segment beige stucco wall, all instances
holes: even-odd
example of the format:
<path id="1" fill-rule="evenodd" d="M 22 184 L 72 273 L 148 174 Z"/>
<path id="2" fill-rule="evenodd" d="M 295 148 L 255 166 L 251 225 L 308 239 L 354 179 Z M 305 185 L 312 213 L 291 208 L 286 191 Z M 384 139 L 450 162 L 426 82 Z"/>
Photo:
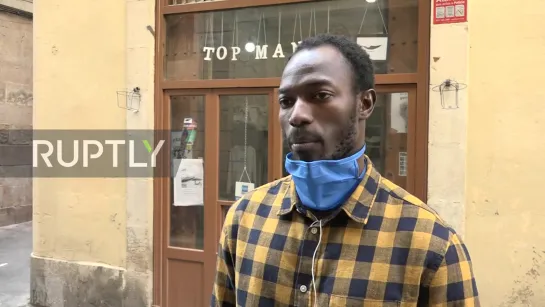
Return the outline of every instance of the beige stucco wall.
<path id="1" fill-rule="evenodd" d="M 466 159 L 466 123 L 468 99 L 468 88 L 458 90 L 458 98 L 456 102 L 456 92 L 444 92 L 442 105 L 441 94 L 436 88 L 448 79 L 461 85 L 468 85 L 468 44 L 469 32 L 467 23 L 455 24 L 431 25 L 430 34 L 430 72 L 428 158 L 428 203 L 433 207 L 455 228 L 457 232 L 463 235 L 465 228 L 465 183 L 466 171 L 464 166 Z"/>
<path id="2" fill-rule="evenodd" d="M 154 57 L 154 38 L 147 26 L 155 27 L 155 0 L 97 1 L 75 3 L 69 0 L 39 1 L 34 4 L 34 73 L 34 129 L 153 129 Z M 152 271 L 153 189 L 152 178 L 134 179 L 78 178 L 54 179 L 36 178 L 34 182 L 34 235 L 33 254 L 34 262 L 32 291 L 34 303 L 50 306 L 62 306 L 68 302 L 103 300 L 114 306 L 133 306 L 149 306 L 151 298 Z M 117 91 L 135 88 L 140 86 L 142 97 L 139 113 L 134 113 L 117 107 Z M 97 287 L 96 291 L 78 292 L 75 286 L 66 286 L 75 270 L 79 270 L 77 281 L 86 284 L 86 289 Z M 129 301 L 127 292 L 141 292 L 142 297 Z M 114 285 L 115 289 L 102 288 L 102 282 Z M 106 271 L 110 274 L 102 281 L 100 274 Z M 106 300 L 100 295 L 111 295 Z"/>
<path id="3" fill-rule="evenodd" d="M 468 2 L 469 23 L 431 26 L 430 89 L 449 77 L 468 86 L 459 92 L 458 109 L 442 109 L 439 93 L 430 90 L 429 173 L 429 201 L 464 237 L 474 261 L 474 268 L 483 306 L 545 306 L 545 235 L 543 231 L 544 211 L 539 192 L 544 182 L 545 164 L 541 158 L 545 149 L 545 106 L 541 83 L 545 78 L 545 58 L 545 37 L 543 18 L 545 2 L 541 0 L 528 0 L 521 2 L 480 0 Z M 445 96 L 445 104 L 452 107 L 455 103 L 454 95 Z"/>
<path id="4" fill-rule="evenodd" d="M 541 194 L 544 184 L 545 158 L 545 95 L 542 82 L 545 78 L 545 0 L 507 1 L 479 0 L 470 2 L 470 36 L 469 77 L 471 83 L 468 106 L 467 173 L 466 189 L 467 217 L 466 226 L 467 240 L 471 247 L 483 299 L 485 306 L 545 306 L 545 208 Z"/>
<path id="5" fill-rule="evenodd" d="M 34 56 L 35 66 L 34 89 L 36 103 L 34 107 L 34 129 L 124 129 L 126 124 L 125 111 L 116 107 L 116 91 L 125 87 L 126 79 L 126 28 L 124 22 L 126 4 L 120 1 L 98 1 L 81 3 L 84 7 L 78 10 L 73 7 L 74 1 L 63 0 L 59 1 L 40 1 L 35 3 L 34 35 L 35 49 Z M 35 178 L 34 183 L 34 255 L 72 261 L 94 261 L 116 266 L 123 266 L 126 258 L 125 237 L 125 216 L 126 182 L 122 179 L 87 179 L 83 178 L 49 179 Z M 107 3 L 108 9 L 103 9 Z"/>

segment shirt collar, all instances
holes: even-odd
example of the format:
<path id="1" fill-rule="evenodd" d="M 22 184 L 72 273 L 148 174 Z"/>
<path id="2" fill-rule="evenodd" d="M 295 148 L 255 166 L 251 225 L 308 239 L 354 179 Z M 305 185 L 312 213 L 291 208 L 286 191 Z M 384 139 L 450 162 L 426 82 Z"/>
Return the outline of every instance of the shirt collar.
<path id="1" fill-rule="evenodd" d="M 381 178 L 381 176 L 375 169 L 370 159 L 365 155 L 366 167 L 366 173 L 355 190 L 348 199 L 341 207 L 350 218 L 357 222 L 366 224 L 368 219 L 369 213 L 375 200 Z M 280 216 L 286 215 L 292 212 L 297 206 L 298 199 L 294 182 L 289 175 L 288 180 L 283 182 L 283 187 L 282 187 L 284 194 L 280 208 L 277 214 Z"/>

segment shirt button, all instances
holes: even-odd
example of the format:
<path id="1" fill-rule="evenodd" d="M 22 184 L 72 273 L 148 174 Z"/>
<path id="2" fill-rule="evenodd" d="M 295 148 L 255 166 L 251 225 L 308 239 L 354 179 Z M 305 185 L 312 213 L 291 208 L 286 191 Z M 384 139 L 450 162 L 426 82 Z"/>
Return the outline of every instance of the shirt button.
<path id="1" fill-rule="evenodd" d="M 311 233 L 313 234 L 317 234 L 318 231 L 317 228 L 311 228 Z"/>
<path id="2" fill-rule="evenodd" d="M 307 291 L 307 287 L 305 285 L 301 285 L 300 287 L 300 291 L 303 293 L 305 293 Z"/>

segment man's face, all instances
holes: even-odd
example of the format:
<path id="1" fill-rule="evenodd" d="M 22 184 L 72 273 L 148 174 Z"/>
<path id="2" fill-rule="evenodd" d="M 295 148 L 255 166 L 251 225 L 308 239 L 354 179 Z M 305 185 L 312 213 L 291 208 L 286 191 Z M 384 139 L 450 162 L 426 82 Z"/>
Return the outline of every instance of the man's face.
<path id="1" fill-rule="evenodd" d="M 354 89 L 353 73 L 350 65 L 336 48 L 328 45 L 298 52 L 289 62 L 284 70 L 279 90 L 279 99 L 280 107 L 279 118 L 285 138 L 293 154 L 293 159 L 307 161 L 338 159 L 351 155 L 361 148 L 364 143 L 364 122 L 371 113 L 374 106 L 375 94 L 373 90 L 357 94 Z"/>

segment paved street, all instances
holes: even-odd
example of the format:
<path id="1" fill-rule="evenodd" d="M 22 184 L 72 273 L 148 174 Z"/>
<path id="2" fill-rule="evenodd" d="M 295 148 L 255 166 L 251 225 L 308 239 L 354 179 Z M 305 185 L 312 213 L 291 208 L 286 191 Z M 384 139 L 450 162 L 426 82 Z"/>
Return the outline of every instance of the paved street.
<path id="1" fill-rule="evenodd" d="M 29 266 L 32 247 L 32 222 L 28 222 L 21 224 L 3 227 L 0 227 L 0 306 L 4 307 L 16 307 L 27 306 L 29 296 L 30 280 L 30 271 Z"/>

